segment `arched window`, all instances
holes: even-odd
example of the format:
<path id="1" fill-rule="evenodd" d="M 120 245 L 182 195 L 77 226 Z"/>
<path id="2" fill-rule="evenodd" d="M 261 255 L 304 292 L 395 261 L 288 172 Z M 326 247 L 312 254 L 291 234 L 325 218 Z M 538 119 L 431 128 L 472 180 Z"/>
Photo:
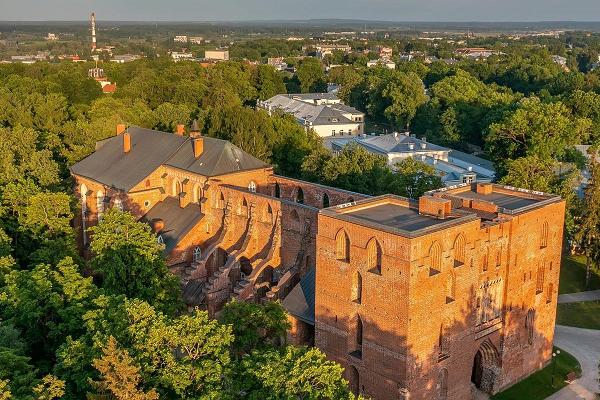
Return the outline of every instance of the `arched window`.
<path id="1" fill-rule="evenodd" d="M 463 235 L 459 234 L 456 239 L 454 243 L 454 250 L 453 248 L 454 256 L 454 261 L 455 267 L 457 267 L 465 264 L 465 239 Z"/>
<path id="2" fill-rule="evenodd" d="M 195 262 L 199 262 L 201 258 L 201 253 L 202 255 L 201 248 L 198 246 L 194 248 L 193 253 L 193 261 Z"/>
<path id="3" fill-rule="evenodd" d="M 448 395 L 448 371 L 446 368 L 442 368 L 439 373 L 438 378 L 438 399 L 441 400 L 446 400 Z"/>
<path id="4" fill-rule="evenodd" d="M 256 182 L 252 181 L 251 181 L 248 186 L 248 190 L 253 193 L 256 193 L 257 187 Z"/>
<path id="5" fill-rule="evenodd" d="M 369 271 L 381 274 L 382 256 L 382 251 L 380 246 L 376 239 L 372 238 L 367 245 L 367 267 Z"/>
<path id="6" fill-rule="evenodd" d="M 164 239 L 162 235 L 158 235 L 157 238 L 157 242 L 160 244 L 164 244 Z"/>
<path id="7" fill-rule="evenodd" d="M 291 215 L 291 219 L 293 224 L 297 226 L 299 224 L 300 220 L 299 216 L 296 210 L 292 210 Z"/>
<path id="8" fill-rule="evenodd" d="M 450 272 L 447 277 L 446 280 L 446 303 L 448 303 L 453 302 L 456 297 L 455 293 L 456 279 L 454 272 Z"/>
<path id="9" fill-rule="evenodd" d="M 324 193 L 323 198 L 323 208 L 327 208 L 330 207 L 330 201 L 329 197 L 327 193 Z"/>
<path id="10" fill-rule="evenodd" d="M 363 325 L 361 317 L 357 314 L 356 320 L 355 331 L 355 335 L 356 347 L 355 354 L 358 358 L 362 358 L 363 338 Z"/>
<path id="11" fill-rule="evenodd" d="M 482 261 L 482 268 L 484 272 L 488 270 L 489 256 L 489 252 L 487 249 L 484 253 Z"/>
<path id="12" fill-rule="evenodd" d="M 303 191 L 301 187 L 298 187 L 296 195 L 296 202 L 300 204 L 304 204 L 304 195 Z"/>
<path id="13" fill-rule="evenodd" d="M 87 195 L 88 189 L 86 185 L 82 184 L 80 187 L 81 203 L 81 207 L 82 229 L 82 234 L 83 244 L 85 247 L 88 243 L 87 226 Z"/>
<path id="14" fill-rule="evenodd" d="M 96 199 L 97 203 L 96 205 L 97 211 L 98 220 L 101 220 L 104 212 L 104 194 L 102 191 L 98 191 L 96 195 Z"/>
<path id="15" fill-rule="evenodd" d="M 548 284 L 546 294 L 546 302 L 549 303 L 552 301 L 553 295 L 553 284 L 552 282 Z"/>
<path id="16" fill-rule="evenodd" d="M 537 270 L 536 285 L 536 294 L 542 293 L 543 292 L 544 284 L 544 264 L 540 263 Z"/>
<path id="17" fill-rule="evenodd" d="M 360 304 L 362 301 L 362 277 L 360 273 L 361 272 L 356 271 L 354 274 L 353 278 L 352 287 L 351 300 L 356 303 Z"/>
<path id="18" fill-rule="evenodd" d="M 225 207 L 225 198 L 223 193 L 221 192 L 219 196 L 218 202 L 217 203 L 217 207 L 220 209 L 224 209 Z"/>
<path id="19" fill-rule="evenodd" d="M 430 273 L 437 273 L 441 272 L 441 248 L 440 243 L 437 242 L 433 243 L 430 249 L 429 255 L 430 259 L 430 269 L 431 269 Z"/>
<path id="20" fill-rule="evenodd" d="M 446 333 L 446 324 L 444 323 L 440 325 L 440 327 L 438 339 L 438 360 L 446 359 L 449 355 L 449 350 L 448 341 Z"/>
<path id="21" fill-rule="evenodd" d="M 200 185 L 198 184 L 197 183 L 194 187 L 192 195 L 192 201 L 195 203 L 200 203 L 201 200 L 203 196 L 202 189 Z"/>
<path id="22" fill-rule="evenodd" d="M 182 190 L 181 183 L 176 179 L 173 180 L 172 191 L 172 195 L 177 197 L 178 196 L 179 196 Z"/>
<path id="23" fill-rule="evenodd" d="M 120 211 L 124 211 L 124 209 L 123 204 L 121 199 L 117 198 L 114 201 L 113 207 Z"/>
<path id="24" fill-rule="evenodd" d="M 272 208 L 270 204 L 268 204 L 267 207 L 266 221 L 272 223 L 273 221 L 273 212 Z"/>
<path id="25" fill-rule="evenodd" d="M 241 215 L 248 215 L 248 204 L 246 198 L 243 198 L 241 205 L 241 207 L 240 211 Z"/>
<path id="26" fill-rule="evenodd" d="M 351 391 L 355 396 L 359 396 L 359 390 L 360 378 L 359 373 L 356 367 L 351 365 L 349 368 L 349 387 Z"/>
<path id="27" fill-rule="evenodd" d="M 280 198 L 281 196 L 281 192 L 280 185 L 277 183 L 275 183 L 275 191 L 274 195 L 276 198 Z"/>
<path id="28" fill-rule="evenodd" d="M 336 237 L 336 258 L 341 261 L 350 262 L 350 242 L 348 236 L 344 230 L 340 230 Z"/>
<path id="29" fill-rule="evenodd" d="M 542 225 L 541 235 L 540 246 L 542 248 L 547 247 L 548 243 L 548 225 L 547 221 L 544 221 L 544 222 Z"/>
<path id="30" fill-rule="evenodd" d="M 534 336 L 535 314 L 535 310 L 531 309 L 527 312 L 526 320 L 526 324 L 528 343 L 528 344 L 532 345 Z"/>

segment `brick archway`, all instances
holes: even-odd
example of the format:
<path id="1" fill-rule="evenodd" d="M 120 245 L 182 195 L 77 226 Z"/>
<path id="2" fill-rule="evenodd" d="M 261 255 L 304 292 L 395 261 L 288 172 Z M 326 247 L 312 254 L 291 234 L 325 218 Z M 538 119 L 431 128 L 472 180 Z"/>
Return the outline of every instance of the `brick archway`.
<path id="1" fill-rule="evenodd" d="M 471 382 L 479 389 L 487 393 L 492 394 L 497 386 L 497 381 L 501 374 L 501 358 L 497 349 L 489 339 L 486 339 L 480 346 L 474 358 L 472 370 Z"/>

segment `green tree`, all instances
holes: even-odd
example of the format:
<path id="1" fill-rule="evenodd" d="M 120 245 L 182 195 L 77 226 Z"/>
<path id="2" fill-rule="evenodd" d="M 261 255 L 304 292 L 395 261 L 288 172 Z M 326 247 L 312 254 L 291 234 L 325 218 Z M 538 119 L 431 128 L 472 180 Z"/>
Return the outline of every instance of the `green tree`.
<path id="1" fill-rule="evenodd" d="M 137 221 L 134 216 L 129 213 L 112 209 L 105 213 L 100 223 L 90 229 L 92 234 L 91 249 L 94 256 L 91 262 L 93 269 L 102 274 L 103 288 L 107 293 L 116 294 L 123 294 L 131 298 L 135 297 L 147 301 L 164 311 L 174 311 L 180 307 L 180 292 L 178 280 L 167 268 L 163 256 L 164 245 L 160 244 L 148 225 Z"/>
<path id="2" fill-rule="evenodd" d="M 242 359 L 242 371 L 238 381 L 241 386 L 240 391 L 247 393 L 247 398 L 254 399 L 296 399 L 300 398 L 315 399 L 354 399 L 348 388 L 348 383 L 343 377 L 343 368 L 338 364 L 327 360 L 324 354 L 318 349 L 292 346 L 287 346 L 282 349 L 275 349 L 264 351 L 256 351 Z"/>
<path id="3" fill-rule="evenodd" d="M 487 151 L 501 167 L 508 160 L 533 155 L 545 160 L 562 158 L 568 148 L 583 141 L 588 137 L 591 123 L 588 119 L 580 118 L 573 118 L 568 109 L 561 103 L 542 103 L 538 98 L 528 98 L 522 100 L 514 110 L 507 112 L 501 120 L 490 125 L 486 138 Z"/>
<path id="4" fill-rule="evenodd" d="M 239 302 L 234 300 L 225 305 L 222 311 L 219 319 L 221 323 L 231 325 L 235 339 L 233 343 L 234 352 L 238 354 L 247 353 L 254 349 L 264 346 L 272 345 L 286 337 L 286 333 L 290 326 L 287 320 L 286 313 L 280 303 L 276 302 L 271 302 L 264 304 L 259 304 L 243 302 Z"/>
<path id="5" fill-rule="evenodd" d="M 310 57 L 302 60 L 296 70 L 296 74 L 302 93 L 315 92 L 322 92 L 326 91 L 327 86 L 326 78 L 320 60 Z"/>
<path id="6" fill-rule="evenodd" d="M 435 168 L 412 158 L 408 158 L 398 162 L 394 166 L 394 180 L 390 185 L 393 189 L 393 193 L 406 197 L 416 199 L 428 191 L 441 188 L 443 184 L 441 179 Z"/>
<path id="7" fill-rule="evenodd" d="M 586 287 L 589 285 L 592 268 L 598 269 L 600 265 L 600 185 L 598 180 L 600 179 L 600 165 L 597 161 L 597 151 L 595 147 L 591 147 L 589 152 L 590 156 L 590 178 L 589 183 L 585 189 L 584 196 L 577 221 L 577 231 L 575 235 L 576 240 L 586 257 Z"/>
<path id="8" fill-rule="evenodd" d="M 139 367 L 137 367 L 127 351 L 119 349 L 116 340 L 111 335 L 106 346 L 102 348 L 102 357 L 93 361 L 93 366 L 97 369 L 100 374 L 101 380 L 93 383 L 100 395 L 97 396 L 88 394 L 88 399 L 100 399 L 113 398 L 117 400 L 155 400 L 159 398 L 158 393 L 153 389 L 147 392 L 145 392 L 139 389 L 141 378 L 139 372 Z"/>
<path id="9" fill-rule="evenodd" d="M 61 398 L 65 393 L 65 383 L 61 380 L 52 375 L 46 375 L 42 380 L 42 382 L 37 385 L 33 388 L 33 392 L 36 400 L 52 400 Z"/>

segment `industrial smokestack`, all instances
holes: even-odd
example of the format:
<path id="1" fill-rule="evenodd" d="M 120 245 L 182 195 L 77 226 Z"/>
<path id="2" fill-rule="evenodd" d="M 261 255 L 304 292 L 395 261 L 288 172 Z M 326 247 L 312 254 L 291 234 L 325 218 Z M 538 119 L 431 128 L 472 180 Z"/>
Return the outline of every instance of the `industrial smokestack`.
<path id="1" fill-rule="evenodd" d="M 92 43 L 92 48 L 91 46 L 92 52 L 96 51 L 97 44 L 96 39 L 96 26 L 95 13 L 92 13 L 91 16 L 91 23 Z"/>

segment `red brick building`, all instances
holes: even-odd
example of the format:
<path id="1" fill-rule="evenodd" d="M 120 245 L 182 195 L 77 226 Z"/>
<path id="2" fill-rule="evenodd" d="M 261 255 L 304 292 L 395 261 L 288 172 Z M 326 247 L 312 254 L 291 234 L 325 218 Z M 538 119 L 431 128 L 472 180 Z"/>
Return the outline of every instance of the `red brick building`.
<path id="1" fill-rule="evenodd" d="M 80 244 L 85 251 L 90 240 L 85 229 L 97 223 L 105 209 L 116 206 L 151 224 L 164 248 L 168 266 L 181 277 L 187 304 L 205 308 L 213 315 L 231 298 L 253 301 L 282 299 L 292 322 L 291 341 L 313 343 L 344 366 L 353 390 L 380 399 L 469 399 L 475 387 L 492 394 L 542 367 L 551 357 L 565 203 L 558 197 L 494 185 L 467 185 L 430 193 L 413 203 L 397 196 L 372 197 L 275 175 L 272 168 L 226 141 L 201 136 L 193 126 L 188 136 L 180 125 L 175 134 L 118 126 L 117 135 L 97 144 L 97 151 L 71 168 L 82 210 L 75 222 L 80 229 Z"/>

